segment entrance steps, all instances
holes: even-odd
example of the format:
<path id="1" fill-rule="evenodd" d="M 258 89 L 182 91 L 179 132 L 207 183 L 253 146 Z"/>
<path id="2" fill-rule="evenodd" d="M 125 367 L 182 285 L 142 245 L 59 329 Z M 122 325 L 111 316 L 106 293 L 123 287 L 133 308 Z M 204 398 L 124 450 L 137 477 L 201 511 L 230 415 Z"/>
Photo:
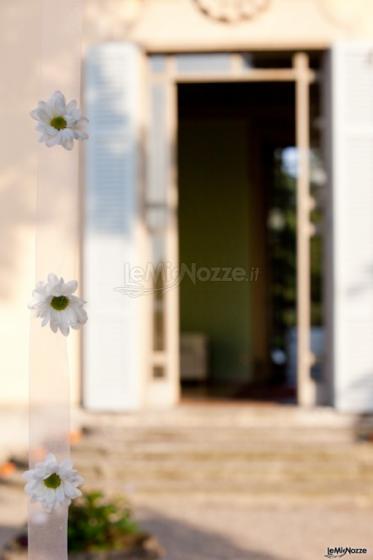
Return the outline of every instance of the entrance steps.
<path id="1" fill-rule="evenodd" d="M 84 414 L 82 420 L 86 435 L 75 451 L 75 459 L 91 487 L 97 485 L 111 492 L 125 491 L 140 503 L 186 495 L 197 500 L 233 500 L 237 502 L 282 504 L 307 502 L 364 505 L 373 505 L 373 443 L 369 443 L 372 424 L 369 418 L 362 419 L 349 415 L 341 415 L 330 409 L 303 410 L 292 406 L 233 404 L 185 404 L 171 411 L 149 412 L 124 415 Z"/>

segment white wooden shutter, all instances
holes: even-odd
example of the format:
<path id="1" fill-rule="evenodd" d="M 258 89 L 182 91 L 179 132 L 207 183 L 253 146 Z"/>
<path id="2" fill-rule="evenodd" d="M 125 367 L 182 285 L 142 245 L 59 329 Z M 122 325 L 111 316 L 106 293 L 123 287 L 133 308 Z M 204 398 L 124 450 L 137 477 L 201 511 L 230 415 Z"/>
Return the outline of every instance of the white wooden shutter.
<path id="1" fill-rule="evenodd" d="M 332 92 L 331 96 L 332 120 L 333 239 L 334 267 L 334 380 L 335 404 L 340 410 L 362 412 L 373 411 L 373 44 L 344 43 L 333 46 L 331 58 Z"/>
<path id="2" fill-rule="evenodd" d="M 84 296 L 88 302 L 89 318 L 84 334 L 84 405 L 90 409 L 123 411 L 138 408 L 141 404 L 141 354 L 141 298 L 130 298 L 114 289 L 123 285 L 125 263 L 130 267 L 140 263 L 138 230 L 139 206 L 138 200 L 139 190 L 139 105 L 141 82 L 140 53 L 134 45 L 121 43 L 110 43 L 91 48 L 86 59 L 86 109 L 90 124 L 90 138 L 87 143 L 86 162 L 84 265 Z"/>

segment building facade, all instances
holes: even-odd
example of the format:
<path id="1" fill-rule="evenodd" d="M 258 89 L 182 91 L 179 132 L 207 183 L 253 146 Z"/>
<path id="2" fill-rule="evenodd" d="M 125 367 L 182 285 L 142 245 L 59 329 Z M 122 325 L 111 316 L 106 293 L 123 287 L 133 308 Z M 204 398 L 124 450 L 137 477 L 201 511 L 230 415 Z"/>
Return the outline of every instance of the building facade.
<path id="1" fill-rule="evenodd" d="M 373 410 L 373 219 L 371 209 L 373 186 L 373 8 L 369 1 L 319 0 L 148 0 L 125 2 L 86 1 L 84 37 L 84 100 L 91 136 L 83 161 L 84 173 L 80 203 L 82 219 L 80 248 L 81 278 L 90 318 L 81 340 L 76 339 L 72 354 L 75 399 L 91 410 L 125 411 L 147 407 L 165 407 L 177 404 L 185 388 L 198 392 L 200 384 L 217 397 L 294 398 L 299 405 L 331 405 L 342 411 L 367 412 Z M 21 401 L 23 388 L 11 388 L 3 402 Z M 30 262 L 22 264 L 30 275 Z M 24 355 L 17 367 L 25 367 Z"/>

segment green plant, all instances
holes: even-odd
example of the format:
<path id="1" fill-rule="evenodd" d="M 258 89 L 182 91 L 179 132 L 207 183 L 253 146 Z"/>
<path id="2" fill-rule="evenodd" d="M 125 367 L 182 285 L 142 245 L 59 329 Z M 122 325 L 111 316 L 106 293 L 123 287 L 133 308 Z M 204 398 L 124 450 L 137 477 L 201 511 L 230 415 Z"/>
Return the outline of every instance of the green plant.
<path id="1" fill-rule="evenodd" d="M 101 492 L 84 493 L 82 497 L 73 502 L 69 510 L 68 543 L 70 552 L 91 552 L 107 550 L 117 550 L 132 546 L 140 534 L 140 529 L 133 519 L 131 510 L 123 499 L 119 498 L 108 501 Z"/>

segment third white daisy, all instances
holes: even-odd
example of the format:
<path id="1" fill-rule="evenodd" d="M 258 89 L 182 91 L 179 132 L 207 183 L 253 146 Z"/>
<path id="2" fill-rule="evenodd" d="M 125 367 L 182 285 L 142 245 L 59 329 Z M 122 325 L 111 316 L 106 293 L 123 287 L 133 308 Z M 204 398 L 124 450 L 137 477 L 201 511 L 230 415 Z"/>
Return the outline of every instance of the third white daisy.
<path id="1" fill-rule="evenodd" d="M 70 460 L 64 460 L 59 463 L 54 455 L 50 453 L 43 462 L 37 463 L 34 468 L 24 472 L 23 477 L 27 482 L 25 489 L 26 493 L 30 496 L 32 501 L 37 501 L 41 503 L 44 510 L 50 513 L 56 508 L 61 505 L 70 505 L 71 500 L 81 495 L 81 492 L 78 487 L 85 481 L 74 468 Z"/>

